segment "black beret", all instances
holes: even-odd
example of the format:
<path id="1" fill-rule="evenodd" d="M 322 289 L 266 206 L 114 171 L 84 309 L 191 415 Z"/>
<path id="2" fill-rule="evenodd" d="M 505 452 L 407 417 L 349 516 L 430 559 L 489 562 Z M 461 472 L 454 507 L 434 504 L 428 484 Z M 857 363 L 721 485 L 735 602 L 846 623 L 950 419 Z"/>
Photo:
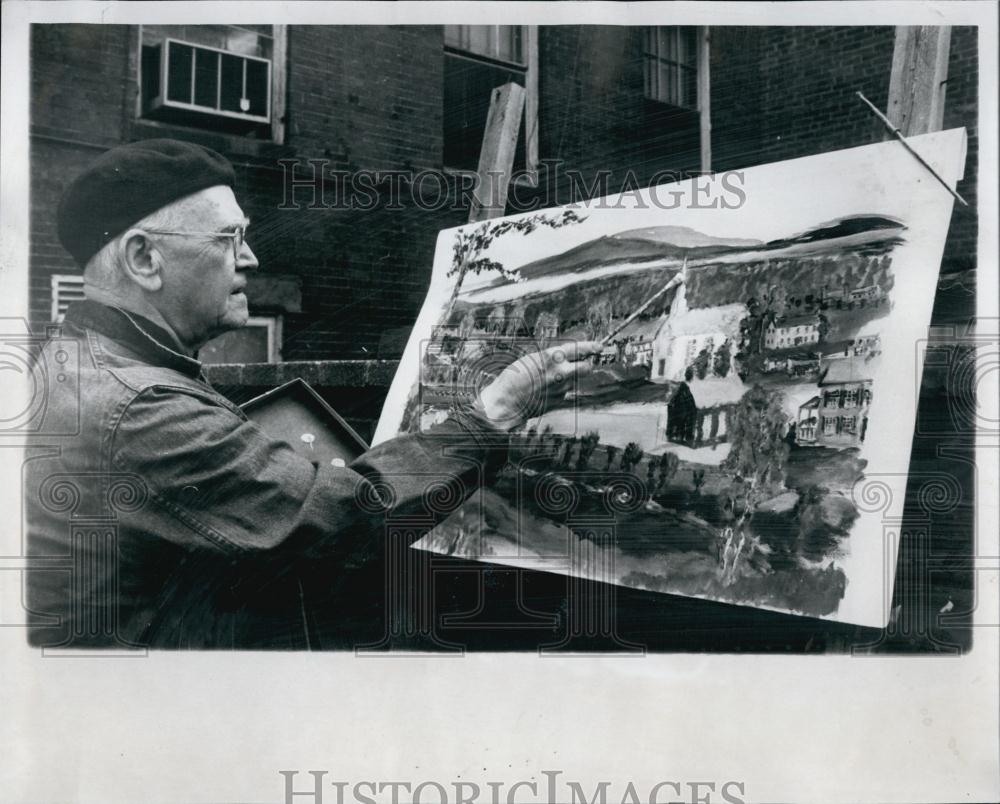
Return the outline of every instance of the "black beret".
<path id="1" fill-rule="evenodd" d="M 172 202 L 203 189 L 220 185 L 233 186 L 235 177 L 231 164 L 217 152 L 196 144 L 168 139 L 154 139 L 135 142 L 113 148 L 99 157 L 72 182 L 64 193 L 58 208 L 57 222 L 59 240 L 82 268 L 107 243 L 141 219 Z"/>

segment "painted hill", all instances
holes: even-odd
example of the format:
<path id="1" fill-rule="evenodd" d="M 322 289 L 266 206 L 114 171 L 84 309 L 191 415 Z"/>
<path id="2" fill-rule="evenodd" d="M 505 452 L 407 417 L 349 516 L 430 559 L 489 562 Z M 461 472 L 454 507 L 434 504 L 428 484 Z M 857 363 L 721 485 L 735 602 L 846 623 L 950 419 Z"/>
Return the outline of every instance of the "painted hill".
<path id="1" fill-rule="evenodd" d="M 654 242 L 665 243 L 684 248 L 727 246 L 738 247 L 758 247 L 765 244 L 761 240 L 737 238 L 723 238 L 710 236 L 689 227 L 679 226 L 660 226 L 629 230 L 613 236 L 614 238 L 626 240 L 646 240 Z"/>
<path id="2" fill-rule="evenodd" d="M 529 263 L 519 268 L 519 276 L 524 279 L 532 279 L 553 274 L 583 272 L 596 267 L 604 267 L 619 263 L 637 263 L 652 262 L 668 259 L 682 260 L 686 250 L 669 244 L 649 240 L 624 238 L 619 235 L 610 235 L 591 240 L 557 255 Z"/>
<path id="3" fill-rule="evenodd" d="M 748 239 L 715 237 L 687 227 L 677 226 L 650 227 L 630 230 L 588 241 L 559 254 L 529 263 L 518 270 L 520 281 L 558 274 L 580 273 L 596 268 L 624 264 L 634 265 L 681 262 L 685 257 L 691 260 L 703 260 L 726 256 L 732 258 L 744 252 L 758 252 L 780 251 L 796 246 L 814 245 L 858 235 L 885 232 L 887 239 L 903 230 L 901 222 L 887 217 L 872 215 L 857 215 L 826 222 L 796 235 L 767 242 Z M 499 279 L 496 284 L 504 284 L 510 280 Z"/>
<path id="4" fill-rule="evenodd" d="M 766 248 L 771 249 L 779 249 L 801 243 L 812 243 L 824 240 L 831 240 L 879 230 L 903 230 L 903 224 L 899 221 L 888 217 L 871 215 L 859 215 L 846 217 L 819 225 L 799 234 L 789 237 L 768 242 Z M 891 233 L 886 231 L 887 236 Z"/>

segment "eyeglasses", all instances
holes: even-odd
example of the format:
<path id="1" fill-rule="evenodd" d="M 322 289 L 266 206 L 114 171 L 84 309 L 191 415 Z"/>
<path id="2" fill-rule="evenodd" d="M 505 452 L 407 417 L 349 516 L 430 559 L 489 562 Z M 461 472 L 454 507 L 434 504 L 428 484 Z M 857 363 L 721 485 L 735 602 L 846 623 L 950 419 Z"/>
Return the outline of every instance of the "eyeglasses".
<path id="1" fill-rule="evenodd" d="M 233 232 L 214 232 L 180 231 L 161 230 L 145 229 L 146 233 L 164 235 L 193 236 L 197 236 L 221 238 L 232 238 L 232 242 L 234 258 L 238 258 L 245 242 L 248 225 L 238 225 Z"/>

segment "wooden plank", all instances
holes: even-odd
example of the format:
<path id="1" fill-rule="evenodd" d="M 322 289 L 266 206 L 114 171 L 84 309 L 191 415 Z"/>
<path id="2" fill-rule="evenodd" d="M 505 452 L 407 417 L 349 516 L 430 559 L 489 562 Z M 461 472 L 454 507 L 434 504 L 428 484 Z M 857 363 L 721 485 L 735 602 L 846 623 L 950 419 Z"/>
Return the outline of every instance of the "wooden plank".
<path id="1" fill-rule="evenodd" d="M 525 89 L 516 83 L 509 83 L 493 90 L 478 166 L 478 181 L 469 215 L 470 223 L 502 216 L 505 212 L 507 195 L 524 104 Z"/>
<path id="2" fill-rule="evenodd" d="M 897 26 L 891 70 L 887 118 L 906 137 L 942 129 L 947 85 L 951 30 L 949 26 Z M 954 277 L 941 276 L 938 286 Z M 892 137 L 887 131 L 885 139 Z"/>
<path id="3" fill-rule="evenodd" d="M 949 56 L 951 28 L 947 26 L 897 26 L 891 72 L 887 115 L 891 123 L 907 137 L 942 129 Z"/>
<path id="4" fill-rule="evenodd" d="M 525 26 L 526 36 L 527 70 L 525 78 L 526 82 L 524 118 L 525 126 L 526 166 L 527 171 L 534 171 L 538 169 L 539 156 L 538 135 L 538 94 L 539 70 L 538 26 Z"/>
<path id="5" fill-rule="evenodd" d="M 707 25 L 698 30 L 697 104 L 699 116 L 700 158 L 700 169 L 703 174 L 711 173 L 712 156 L 711 151 L 711 115 L 710 92 L 710 29 Z"/>
<path id="6" fill-rule="evenodd" d="M 271 90 L 272 138 L 276 144 L 283 144 L 285 140 L 286 128 L 287 63 L 288 45 L 288 25 L 273 25 L 272 83 Z"/>

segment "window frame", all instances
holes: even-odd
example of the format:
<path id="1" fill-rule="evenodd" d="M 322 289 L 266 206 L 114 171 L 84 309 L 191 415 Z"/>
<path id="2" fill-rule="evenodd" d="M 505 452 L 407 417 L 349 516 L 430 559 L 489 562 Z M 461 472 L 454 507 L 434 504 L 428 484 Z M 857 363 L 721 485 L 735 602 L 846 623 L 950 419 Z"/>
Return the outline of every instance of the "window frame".
<path id="1" fill-rule="evenodd" d="M 511 67 L 527 70 L 528 66 L 526 28 L 531 27 L 524 25 L 480 25 L 476 26 L 468 25 L 458 25 L 453 26 L 460 29 L 483 28 L 492 28 L 498 31 L 501 28 L 521 28 L 521 41 L 520 48 L 523 62 L 505 58 L 499 54 L 499 46 L 496 53 L 489 54 L 481 53 L 461 45 L 451 44 L 445 38 L 444 47 L 446 52 L 451 52 L 458 55 L 464 55 L 475 60 L 486 60 L 500 66 Z M 500 39 L 498 35 L 495 40 L 499 44 Z M 446 35 L 448 26 L 444 26 Z"/>
<path id="2" fill-rule="evenodd" d="M 696 35 L 695 64 L 695 103 L 694 107 L 678 106 L 673 107 L 699 116 L 700 170 L 707 175 L 712 171 L 710 66 L 711 62 L 711 26 L 695 26 Z M 643 96 L 648 103 L 665 104 L 669 103 L 650 96 L 647 85 L 646 57 L 653 57 L 647 50 L 647 32 L 651 29 L 684 27 L 688 26 L 645 26 L 641 50 Z"/>
<path id="3" fill-rule="evenodd" d="M 246 324 L 238 330 L 233 330 L 239 332 L 251 327 L 265 327 L 267 332 L 267 364 L 274 364 L 282 362 L 282 339 L 283 327 L 282 316 L 278 314 L 269 314 L 263 313 L 249 316 Z M 226 365 L 221 363 L 206 362 L 206 365 Z"/>
<path id="4" fill-rule="evenodd" d="M 700 65 L 699 52 L 699 28 L 695 26 L 645 26 L 642 52 L 644 97 L 648 100 L 685 110 L 695 112 L 699 110 L 698 85 L 698 73 Z M 694 95 L 691 106 L 681 102 L 684 82 L 675 80 L 666 92 L 661 92 L 660 71 L 665 64 L 676 71 L 676 78 L 679 79 L 687 73 L 693 78 Z M 661 55 L 669 49 L 665 45 L 667 36 L 673 37 L 675 47 L 687 33 L 687 29 L 692 29 L 693 51 L 688 64 Z M 655 81 L 651 81 L 651 66 L 655 68 Z"/>
<path id="5" fill-rule="evenodd" d="M 525 163 L 523 172 L 519 170 L 514 179 L 515 183 L 536 188 L 538 179 L 539 157 L 538 143 L 539 67 L 538 25 L 521 25 L 522 33 L 522 54 L 525 60 L 523 64 L 496 58 L 461 49 L 444 42 L 444 26 L 442 26 L 442 53 L 444 58 L 452 57 L 460 58 L 486 65 L 505 67 L 524 71 L 525 85 L 525 98 L 522 119 L 525 141 Z M 443 170 L 446 174 L 456 176 L 475 175 L 476 171 L 443 164 Z"/>

